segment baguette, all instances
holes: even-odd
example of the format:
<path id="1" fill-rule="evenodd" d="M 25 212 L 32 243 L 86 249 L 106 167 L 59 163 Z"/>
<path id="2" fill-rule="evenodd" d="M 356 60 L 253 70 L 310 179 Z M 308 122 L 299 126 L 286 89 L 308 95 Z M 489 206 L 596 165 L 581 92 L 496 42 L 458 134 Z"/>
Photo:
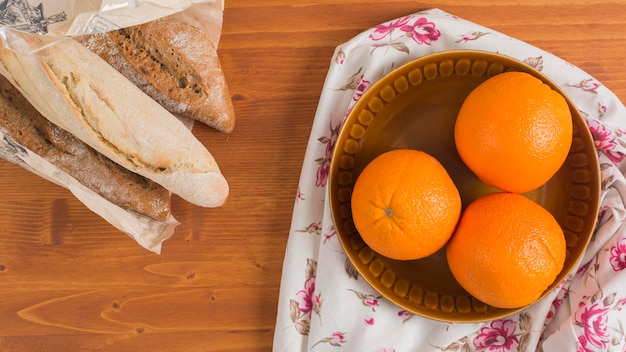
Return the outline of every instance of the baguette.
<path id="1" fill-rule="evenodd" d="M 161 186 L 143 177 L 133 173 L 106 158 L 64 130 L 51 123 L 40 114 L 4 77 L 0 76 L 0 124 L 5 132 L 4 134 L 57 167 L 100 196 L 122 208 L 142 214 L 157 220 L 163 221 L 167 220 L 171 212 L 170 192 Z"/>
<path id="2" fill-rule="evenodd" d="M 215 47 L 209 38 L 200 30 L 189 24 L 169 16 L 143 24 L 99 34 L 85 36 L 78 38 L 80 42 L 101 57 L 141 89 L 171 112 L 202 122 L 220 131 L 228 133 L 232 132 L 235 122 L 234 112 L 228 88 Z"/>
<path id="3" fill-rule="evenodd" d="M 161 185 L 173 193 L 194 204 L 206 207 L 216 207 L 224 204 L 229 192 L 229 187 L 212 155 L 182 122 L 140 90 L 122 75 L 98 56 L 73 39 L 63 39 L 50 43 L 42 36 L 24 34 L 8 30 L 6 34 L 7 47 L 0 49 L 0 74 L 8 78 L 38 111 L 53 123 L 72 134 L 114 162 Z"/>

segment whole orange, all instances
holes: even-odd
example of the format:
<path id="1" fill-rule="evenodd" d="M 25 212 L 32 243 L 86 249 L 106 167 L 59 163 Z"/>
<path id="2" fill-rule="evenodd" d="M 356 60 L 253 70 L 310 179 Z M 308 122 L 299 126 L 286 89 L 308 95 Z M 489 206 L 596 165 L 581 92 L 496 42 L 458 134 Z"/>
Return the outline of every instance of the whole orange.
<path id="1" fill-rule="evenodd" d="M 457 188 L 445 169 L 433 156 L 421 151 L 406 149 L 397 149 L 382 154 L 367 164 L 356 180 L 351 198 L 352 217 L 356 228 L 364 241 L 371 249 L 386 257 L 398 260 L 409 260 L 422 258 L 431 255 L 443 247 L 452 235 L 461 213 L 461 199 Z"/>
<path id="2" fill-rule="evenodd" d="M 460 110 L 455 124 L 454 135 L 457 150 L 464 163 L 485 183 L 505 191 L 522 193 L 536 189 L 546 183 L 559 169 L 567 157 L 572 141 L 573 122 L 568 104 L 562 95 L 534 76 L 523 72 L 505 72 L 489 78 L 474 89 L 465 99 Z"/>
<path id="3" fill-rule="evenodd" d="M 477 299 L 492 306 L 500 308 L 517 308 L 531 304 L 550 286 L 563 268 L 566 254 L 566 245 L 563 231 L 552 215 L 543 207 L 522 195 L 515 193 L 502 192 L 485 195 L 470 203 L 462 215 L 457 228 L 446 249 L 446 255 L 451 272 L 461 286 Z"/>

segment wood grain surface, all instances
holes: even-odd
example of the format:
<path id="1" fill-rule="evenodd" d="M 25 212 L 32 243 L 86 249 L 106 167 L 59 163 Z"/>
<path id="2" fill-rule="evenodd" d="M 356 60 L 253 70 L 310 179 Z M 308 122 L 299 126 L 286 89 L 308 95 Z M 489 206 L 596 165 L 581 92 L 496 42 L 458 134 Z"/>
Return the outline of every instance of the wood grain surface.
<path id="1" fill-rule="evenodd" d="M 225 136 L 197 123 L 193 133 L 211 150 L 232 187 L 228 203 L 220 209 L 201 209 L 174 197 L 173 214 L 182 224 L 171 239 L 165 242 L 161 256 L 148 252 L 83 206 L 69 192 L 1 159 L 0 167 L 0 351 L 271 351 L 283 258 L 302 161 L 321 89 L 334 48 L 362 31 L 387 20 L 433 7 L 481 24 L 545 49 L 584 69 L 626 102 L 626 3 L 621 0 L 600 0 L 502 1 L 490 0 L 422 2 L 418 1 L 326 0 L 314 1 L 258 0 L 227 0 L 219 52 L 237 113 L 237 125 L 233 133 Z"/>

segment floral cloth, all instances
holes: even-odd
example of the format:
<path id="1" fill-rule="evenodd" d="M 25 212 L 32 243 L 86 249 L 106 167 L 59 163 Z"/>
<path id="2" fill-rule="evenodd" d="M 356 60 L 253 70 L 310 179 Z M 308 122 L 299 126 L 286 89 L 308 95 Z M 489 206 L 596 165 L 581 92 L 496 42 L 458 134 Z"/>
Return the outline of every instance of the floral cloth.
<path id="1" fill-rule="evenodd" d="M 273 351 L 357 351 L 362 352 L 449 351 L 626 351 L 626 235 L 624 225 L 626 210 L 623 200 L 626 195 L 625 163 L 626 147 L 626 109 L 616 96 L 593 77 L 554 55 L 503 34 L 436 9 L 431 9 L 386 22 L 366 31 L 336 48 L 317 110 L 303 165 L 284 262 Z M 393 69 L 417 57 L 451 49 L 475 49 L 502 53 L 528 63 L 541 71 L 562 87 L 585 117 L 596 143 L 602 170 L 601 207 L 595 232 L 585 255 L 577 268 L 549 295 L 531 307 L 512 316 L 484 323 L 459 324 L 434 321 L 411 314 L 383 298 L 352 270 L 335 233 L 329 210 L 326 187 L 331 153 L 339 131 L 348 111 L 371 84 Z"/>

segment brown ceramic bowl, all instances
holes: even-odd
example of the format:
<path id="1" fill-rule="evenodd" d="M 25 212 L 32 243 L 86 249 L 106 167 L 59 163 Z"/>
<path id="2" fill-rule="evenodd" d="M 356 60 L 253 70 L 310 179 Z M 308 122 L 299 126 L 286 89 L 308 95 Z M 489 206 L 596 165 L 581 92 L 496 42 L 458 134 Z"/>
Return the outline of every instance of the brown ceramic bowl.
<path id="1" fill-rule="evenodd" d="M 462 162 L 455 148 L 453 132 L 456 115 L 469 92 L 489 77 L 505 71 L 523 71 L 534 75 L 568 98 L 556 85 L 535 69 L 516 60 L 499 54 L 476 51 L 449 51 L 421 57 L 396 69 L 371 86 L 352 109 L 340 133 L 332 159 L 329 178 L 330 207 L 338 236 L 349 259 L 363 278 L 384 297 L 410 312 L 432 319 L 451 322 L 474 322 L 490 320 L 509 315 L 526 308 L 502 309 L 489 306 L 470 296 L 455 280 L 448 267 L 444 249 L 426 258 L 412 261 L 400 261 L 389 259 L 371 250 L 362 240 L 351 219 L 350 202 L 352 187 L 362 169 L 379 154 L 392 149 L 407 148 L 422 150 L 436 157 L 445 167 L 459 189 L 464 207 L 477 197 L 497 190 L 482 183 Z M 584 252 L 592 234 L 598 212 L 600 188 L 600 171 L 595 147 L 587 126 L 576 108 L 568 99 L 574 126 L 573 141 L 569 156 L 563 166 L 549 182 L 537 190 L 524 194 L 549 210 L 565 231 L 567 246 L 567 255 L 564 268 L 542 297 L 552 290 L 568 275 Z"/>

